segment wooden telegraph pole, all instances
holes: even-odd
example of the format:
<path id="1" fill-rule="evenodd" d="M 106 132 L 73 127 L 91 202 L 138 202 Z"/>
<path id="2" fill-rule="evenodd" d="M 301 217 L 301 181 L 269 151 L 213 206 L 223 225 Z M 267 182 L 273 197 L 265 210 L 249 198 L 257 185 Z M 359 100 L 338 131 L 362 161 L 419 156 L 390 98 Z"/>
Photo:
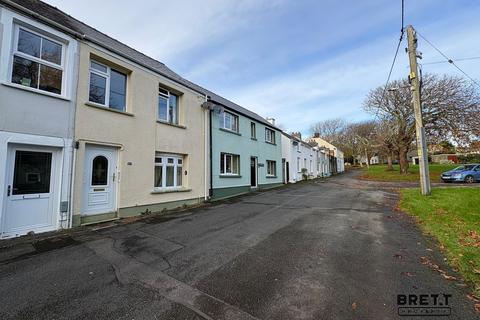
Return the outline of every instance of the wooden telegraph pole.
<path id="1" fill-rule="evenodd" d="M 423 126 L 421 102 L 420 89 L 420 80 L 418 75 L 417 56 L 416 47 L 417 49 L 417 40 L 415 31 L 411 25 L 407 26 L 408 48 L 410 67 L 410 75 L 411 87 L 415 117 L 416 126 L 417 148 L 419 160 L 421 191 L 422 195 L 431 195 L 431 188 L 429 176 L 427 147 L 426 143 L 425 130 Z"/>

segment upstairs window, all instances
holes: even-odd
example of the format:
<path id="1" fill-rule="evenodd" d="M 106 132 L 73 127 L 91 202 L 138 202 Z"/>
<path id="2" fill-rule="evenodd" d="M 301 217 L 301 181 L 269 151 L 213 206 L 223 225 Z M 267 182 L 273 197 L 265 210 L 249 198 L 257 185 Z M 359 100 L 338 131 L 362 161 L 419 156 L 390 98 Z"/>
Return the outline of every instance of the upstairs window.
<path id="1" fill-rule="evenodd" d="M 158 120 L 169 123 L 178 125 L 178 105 L 179 97 L 169 91 L 159 87 L 158 110 Z"/>
<path id="2" fill-rule="evenodd" d="M 154 186 L 156 189 L 171 188 L 177 188 L 182 187 L 183 167 L 183 156 L 175 155 L 156 154 L 155 159 L 155 173 L 154 171 L 155 179 Z"/>
<path id="3" fill-rule="evenodd" d="M 267 176 L 276 176 L 276 161 L 267 160 L 266 162 L 267 166 Z"/>
<path id="4" fill-rule="evenodd" d="M 240 156 L 238 155 L 231 154 L 225 153 L 221 153 L 220 166 L 220 174 L 225 175 L 239 175 L 240 171 Z"/>
<path id="5" fill-rule="evenodd" d="M 126 107 L 126 89 L 127 75 L 108 66 L 92 60 L 90 62 L 90 73 L 89 96 L 89 101 L 110 108 L 121 111 L 125 111 Z"/>
<path id="6" fill-rule="evenodd" d="M 253 122 L 251 122 L 251 137 L 252 139 L 256 139 L 256 124 Z"/>
<path id="7" fill-rule="evenodd" d="M 231 113 L 225 111 L 224 113 L 223 111 L 223 128 L 231 131 L 238 132 L 239 130 L 238 122 L 239 120 L 238 116 Z"/>
<path id="8" fill-rule="evenodd" d="M 269 143 L 275 144 L 275 131 L 268 128 L 266 128 L 265 131 L 265 141 Z"/>
<path id="9" fill-rule="evenodd" d="M 64 67 L 64 53 L 66 45 L 53 39 L 29 30 L 23 27 L 16 26 L 15 31 L 15 38 L 13 56 L 11 82 L 17 84 L 28 87 L 60 95 L 62 94 Z"/>

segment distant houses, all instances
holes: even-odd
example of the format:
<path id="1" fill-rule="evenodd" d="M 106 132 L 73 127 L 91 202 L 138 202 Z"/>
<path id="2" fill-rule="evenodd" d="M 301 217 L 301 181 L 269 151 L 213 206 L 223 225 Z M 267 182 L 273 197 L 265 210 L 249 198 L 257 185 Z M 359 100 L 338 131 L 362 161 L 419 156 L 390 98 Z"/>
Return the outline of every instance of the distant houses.
<path id="1" fill-rule="evenodd" d="M 265 118 L 181 77 L 163 64 L 131 48 L 41 1 L 0 1 L 0 164 L 4 170 L 0 170 L 0 238 L 11 238 L 32 232 L 39 233 L 177 208 L 314 178 L 325 177 L 343 171 L 343 155 L 336 147 L 316 136 L 304 141 L 299 134 L 287 134 L 277 127 L 274 120 Z"/>

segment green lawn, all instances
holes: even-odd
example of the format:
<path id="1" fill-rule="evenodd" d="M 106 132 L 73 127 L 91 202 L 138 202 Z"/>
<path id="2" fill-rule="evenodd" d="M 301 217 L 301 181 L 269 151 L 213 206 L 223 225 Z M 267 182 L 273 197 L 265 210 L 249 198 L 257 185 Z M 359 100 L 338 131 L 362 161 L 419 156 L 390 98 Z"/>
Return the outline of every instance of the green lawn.
<path id="1" fill-rule="evenodd" d="M 401 175 L 399 172 L 399 165 L 394 165 L 394 171 L 387 171 L 387 165 L 371 165 L 369 170 L 365 166 L 365 171 L 360 178 L 368 180 L 385 181 L 408 182 L 415 182 L 419 181 L 419 165 L 409 165 L 409 173 L 405 175 Z M 441 182 L 440 177 L 441 173 L 453 169 L 459 165 L 452 164 L 430 164 L 429 167 L 430 174 L 430 178 L 431 182 Z"/>
<path id="2" fill-rule="evenodd" d="M 419 224 L 423 231 L 431 235 L 437 239 L 447 258 L 450 265 L 458 270 L 466 281 L 474 285 L 476 295 L 480 297 L 480 188 L 460 188 L 433 189 L 430 197 L 421 196 L 419 189 L 401 189 L 401 196 L 400 209 L 416 217 Z"/>

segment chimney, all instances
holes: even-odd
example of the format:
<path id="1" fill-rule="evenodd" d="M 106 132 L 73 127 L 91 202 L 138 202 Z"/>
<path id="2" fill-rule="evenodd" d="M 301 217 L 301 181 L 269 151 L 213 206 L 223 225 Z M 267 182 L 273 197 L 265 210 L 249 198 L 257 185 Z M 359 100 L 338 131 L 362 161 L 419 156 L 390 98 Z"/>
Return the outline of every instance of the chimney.
<path id="1" fill-rule="evenodd" d="M 267 117 L 266 119 L 270 124 L 275 125 L 275 118 L 271 118 Z"/>
<path id="2" fill-rule="evenodd" d="M 319 132 L 315 132 L 313 137 L 316 138 L 320 138 L 320 133 Z"/>
<path id="3" fill-rule="evenodd" d="M 292 132 L 291 135 L 300 140 L 302 140 L 301 135 L 301 133 L 299 132 Z"/>

